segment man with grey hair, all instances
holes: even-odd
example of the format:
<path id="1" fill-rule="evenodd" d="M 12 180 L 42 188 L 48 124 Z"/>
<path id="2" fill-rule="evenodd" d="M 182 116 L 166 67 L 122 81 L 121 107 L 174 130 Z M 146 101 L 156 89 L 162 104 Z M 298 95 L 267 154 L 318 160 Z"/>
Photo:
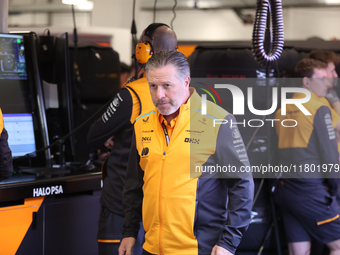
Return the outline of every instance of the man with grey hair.
<path id="1" fill-rule="evenodd" d="M 107 108 L 100 118 L 91 125 L 88 135 L 88 143 L 98 150 L 104 146 L 111 150 L 104 166 L 108 166 L 102 168 L 103 186 L 100 199 L 101 207 L 99 218 L 97 239 L 98 243 L 98 255 L 117 255 L 120 241 L 122 238 L 122 228 L 124 217 L 122 202 L 122 195 L 133 130 L 133 124 L 138 116 L 145 111 L 147 111 L 153 107 L 147 80 L 143 76 L 145 63 L 140 62 L 137 72 L 138 79 L 127 83 L 123 87 L 112 100 Z M 136 47 L 136 58 L 138 61 L 140 55 L 146 59 L 152 54 L 165 49 L 176 49 L 177 45 L 176 33 L 167 25 L 162 23 L 152 23 L 145 29 L 140 37 L 140 42 Z M 134 251 L 134 255 L 141 255 L 142 251 L 141 245 L 143 237 L 143 226 L 140 229 L 140 237 L 137 241 Z M 153 48 L 153 52 L 147 52 L 148 47 Z"/>
<path id="2" fill-rule="evenodd" d="M 120 255 L 131 255 L 138 232 L 140 219 L 142 216 L 145 232 L 144 255 L 157 254 L 178 254 L 195 255 L 199 254 L 226 255 L 234 254 L 250 222 L 254 188 L 252 176 L 249 172 L 240 174 L 239 170 L 249 168 L 249 162 L 242 139 L 236 126 L 222 125 L 214 125 L 216 120 L 222 120 L 223 123 L 235 121 L 234 117 L 224 110 L 210 102 L 205 105 L 207 113 L 202 115 L 201 99 L 195 90 L 189 87 L 191 78 L 189 64 L 184 55 L 177 51 L 161 51 L 150 58 L 146 65 L 146 74 L 153 103 L 156 107 L 136 119 L 123 195 L 124 219 L 123 238 L 119 250 Z M 228 172 L 228 167 L 236 170 Z"/>

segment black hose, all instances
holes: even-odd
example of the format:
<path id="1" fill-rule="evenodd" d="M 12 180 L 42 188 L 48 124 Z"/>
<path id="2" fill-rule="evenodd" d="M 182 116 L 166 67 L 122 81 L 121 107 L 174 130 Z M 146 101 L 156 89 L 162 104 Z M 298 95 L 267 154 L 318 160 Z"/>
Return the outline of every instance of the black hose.
<path id="1" fill-rule="evenodd" d="M 257 4 L 252 41 L 252 51 L 256 61 L 263 66 L 269 66 L 274 64 L 278 60 L 281 55 L 283 49 L 284 41 L 283 21 L 282 8 L 281 0 L 257 0 Z M 264 46 L 265 34 L 267 21 L 268 9 L 269 11 L 271 6 L 272 14 L 272 25 L 274 33 L 273 34 L 273 44 L 269 53 L 267 55 Z"/>

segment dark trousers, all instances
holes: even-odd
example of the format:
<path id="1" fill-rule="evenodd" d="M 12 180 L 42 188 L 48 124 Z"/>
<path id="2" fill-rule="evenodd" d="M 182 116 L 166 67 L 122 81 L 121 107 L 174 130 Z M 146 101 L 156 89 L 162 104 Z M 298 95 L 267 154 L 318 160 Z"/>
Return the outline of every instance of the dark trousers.
<path id="1" fill-rule="evenodd" d="M 124 219 L 122 216 L 115 214 L 111 212 L 106 208 L 102 206 L 99 219 L 98 227 L 99 227 L 97 236 L 98 240 L 98 249 L 99 255 L 118 255 L 118 250 L 122 236 L 123 223 Z M 133 255 L 141 255 L 143 251 L 142 246 L 144 235 L 144 231 L 142 223 L 141 225 L 137 239 L 133 251 Z"/>
<path id="2" fill-rule="evenodd" d="M 148 252 L 143 249 L 143 251 L 142 255 L 154 255 L 156 254 L 152 254 Z"/>

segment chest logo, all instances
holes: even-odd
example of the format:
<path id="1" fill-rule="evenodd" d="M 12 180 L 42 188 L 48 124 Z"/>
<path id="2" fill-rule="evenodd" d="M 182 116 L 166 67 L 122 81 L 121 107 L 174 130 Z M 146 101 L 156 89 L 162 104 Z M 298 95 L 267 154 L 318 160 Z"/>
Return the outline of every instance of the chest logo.
<path id="1" fill-rule="evenodd" d="M 199 141 L 199 139 L 189 138 L 185 138 L 184 142 L 188 143 L 199 144 L 200 139 Z"/>
<path id="2" fill-rule="evenodd" d="M 143 148 L 141 155 L 142 156 L 146 156 L 149 152 L 149 148 L 148 147 L 144 147 L 146 148 Z"/>

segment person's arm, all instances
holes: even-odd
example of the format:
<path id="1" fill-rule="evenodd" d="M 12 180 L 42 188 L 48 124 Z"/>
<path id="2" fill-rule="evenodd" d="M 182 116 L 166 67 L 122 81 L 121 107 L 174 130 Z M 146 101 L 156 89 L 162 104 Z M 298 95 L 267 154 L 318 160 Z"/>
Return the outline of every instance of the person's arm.
<path id="1" fill-rule="evenodd" d="M 8 144 L 8 134 L 5 128 L 3 128 L 1 133 L 0 136 L 0 181 L 7 179 L 11 177 L 13 173 L 13 165 L 12 154 Z"/>
<path id="2" fill-rule="evenodd" d="M 322 166 L 327 167 L 327 173 L 324 177 L 328 178 L 329 189 L 330 195 L 334 196 L 339 192 L 338 189 L 339 183 L 338 185 L 339 172 L 336 172 L 335 166 L 339 166 L 339 154 L 337 146 L 336 137 L 336 132 L 333 128 L 330 109 L 326 106 L 321 106 L 317 111 L 314 117 L 314 129 L 316 133 L 318 141 L 319 146 L 319 150 L 321 161 Z"/>
<path id="3" fill-rule="evenodd" d="M 330 89 L 328 89 L 328 91 L 326 95 L 326 98 L 329 102 L 331 106 L 340 117 L 340 100 L 338 96 L 337 95 L 336 91 L 332 88 Z"/>
<path id="4" fill-rule="evenodd" d="M 229 122 L 236 122 L 235 118 L 231 115 L 229 115 L 225 118 L 228 124 L 220 127 L 217 139 L 216 150 L 218 162 L 220 165 L 231 166 L 235 166 L 238 172 L 234 173 L 224 173 L 221 177 L 226 181 L 228 188 L 228 195 L 229 199 L 227 209 L 228 209 L 228 213 L 222 234 L 216 246 L 219 246 L 227 250 L 232 253 L 234 253 L 242 238 L 243 234 L 247 229 L 250 223 L 251 217 L 251 211 L 254 194 L 254 184 L 251 172 L 249 173 L 240 173 L 241 167 L 250 167 L 246 150 L 237 126 L 230 128 Z M 229 254 L 227 253 L 214 253 L 217 254 Z"/>
<path id="5" fill-rule="evenodd" d="M 106 110 L 99 119 L 92 124 L 89 130 L 87 138 L 88 143 L 96 149 L 100 149 L 108 139 L 113 136 L 120 130 L 128 123 L 130 123 L 130 119 L 132 111 L 133 105 L 133 101 L 130 93 L 127 88 L 122 88 L 119 92 L 113 99 L 108 106 Z"/>
<path id="6" fill-rule="evenodd" d="M 332 107 L 339 116 L 340 116 L 340 101 L 337 101 L 331 104 Z"/>
<path id="7" fill-rule="evenodd" d="M 142 190 L 144 173 L 141 168 L 139 163 L 140 159 L 136 146 L 136 142 L 135 133 L 133 133 L 131 148 L 127 170 L 125 179 L 125 183 L 123 193 L 123 206 L 125 219 L 123 225 L 123 239 L 120 246 L 119 251 L 119 255 L 124 254 L 128 255 L 131 254 L 134 243 L 136 238 L 137 238 L 141 220 L 142 216 L 142 210 L 143 192 Z"/>

